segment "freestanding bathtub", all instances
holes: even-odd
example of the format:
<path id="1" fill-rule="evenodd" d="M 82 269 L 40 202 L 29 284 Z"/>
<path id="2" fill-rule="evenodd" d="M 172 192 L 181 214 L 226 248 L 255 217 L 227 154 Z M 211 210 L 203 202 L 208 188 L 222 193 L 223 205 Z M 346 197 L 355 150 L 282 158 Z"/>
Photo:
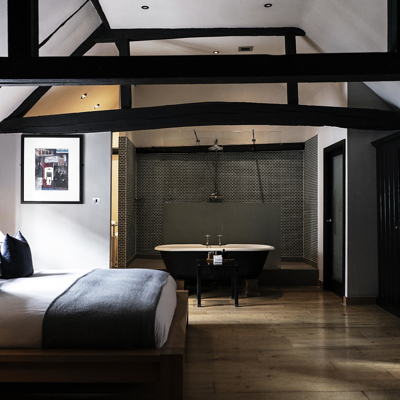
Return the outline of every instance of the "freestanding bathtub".
<path id="1" fill-rule="evenodd" d="M 172 244 L 168 245 L 159 245 L 154 249 L 160 252 L 168 272 L 176 279 L 196 278 L 196 259 L 203 259 L 207 258 L 207 252 L 214 251 L 223 252 L 223 258 L 235 259 L 239 265 L 239 277 L 246 279 L 255 279 L 261 274 L 266 260 L 270 251 L 275 250 L 274 246 L 254 244 L 229 244 L 220 246 L 216 245 L 207 246 L 198 244 Z"/>

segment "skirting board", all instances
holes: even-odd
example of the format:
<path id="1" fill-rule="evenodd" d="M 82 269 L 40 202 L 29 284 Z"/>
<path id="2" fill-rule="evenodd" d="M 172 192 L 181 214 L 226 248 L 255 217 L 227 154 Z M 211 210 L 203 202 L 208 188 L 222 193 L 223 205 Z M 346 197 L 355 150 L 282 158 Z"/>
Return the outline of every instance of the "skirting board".
<path id="1" fill-rule="evenodd" d="M 285 256 L 281 257 L 281 262 L 301 262 L 311 266 L 314 268 L 318 269 L 318 263 L 310 260 L 306 258 L 302 257 L 288 257 Z"/>
<path id="2" fill-rule="evenodd" d="M 304 262 L 304 258 L 302 257 L 292 257 L 282 256 L 281 258 L 281 262 Z"/>
<path id="3" fill-rule="evenodd" d="M 133 262 L 134 262 L 137 257 L 136 253 L 131 259 L 126 262 L 126 267 L 124 268 L 129 268 Z"/>
<path id="4" fill-rule="evenodd" d="M 376 297 L 349 297 L 343 296 L 343 304 L 347 306 L 354 305 L 375 305 L 376 303 Z"/>
<path id="5" fill-rule="evenodd" d="M 323 290 L 323 281 L 322 281 L 319 279 L 318 278 L 317 284 L 319 288 Z"/>
<path id="6" fill-rule="evenodd" d="M 318 269 L 318 263 L 313 261 L 306 258 L 303 258 L 303 262 L 306 264 L 311 266 L 317 269 Z"/>

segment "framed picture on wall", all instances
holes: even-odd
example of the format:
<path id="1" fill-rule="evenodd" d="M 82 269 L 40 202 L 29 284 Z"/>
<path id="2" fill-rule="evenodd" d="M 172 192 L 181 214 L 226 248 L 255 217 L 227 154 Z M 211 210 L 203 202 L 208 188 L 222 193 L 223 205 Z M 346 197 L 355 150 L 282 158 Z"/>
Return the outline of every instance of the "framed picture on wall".
<path id="1" fill-rule="evenodd" d="M 62 204 L 73 203 L 79 204 L 82 203 L 82 166 L 83 142 L 82 135 L 22 135 L 21 152 L 21 203 L 58 203 Z"/>

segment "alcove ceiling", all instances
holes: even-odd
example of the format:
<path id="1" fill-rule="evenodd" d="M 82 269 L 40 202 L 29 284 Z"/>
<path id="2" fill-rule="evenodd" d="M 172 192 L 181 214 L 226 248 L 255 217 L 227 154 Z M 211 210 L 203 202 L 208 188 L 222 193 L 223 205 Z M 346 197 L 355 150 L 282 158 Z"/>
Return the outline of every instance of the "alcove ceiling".
<path id="1" fill-rule="evenodd" d="M 307 35 L 296 39 L 298 53 L 367 52 L 387 52 L 387 0 L 349 0 L 343 1 L 321 0 L 274 0 L 271 7 L 265 7 L 266 2 L 258 0 L 204 0 L 200 1 L 188 0 L 98 0 L 111 29 L 156 28 L 183 28 L 296 27 L 304 30 Z M 102 21 L 91 0 L 70 0 L 66 2 L 56 2 L 52 0 L 39 0 L 39 43 L 47 41 L 40 49 L 40 56 L 69 56 L 93 32 L 101 25 Z M 253 54 L 284 54 L 284 37 L 261 37 L 242 37 L 189 38 L 138 42 L 130 42 L 130 55 L 205 55 L 218 51 L 215 57 L 224 54 L 238 54 L 238 46 L 253 46 Z M 79 94 L 89 90 L 95 104 L 102 103 L 101 109 L 114 109 L 119 107 L 118 91 L 116 86 L 92 87 L 87 89 L 72 87 L 55 87 L 45 94 L 32 110 L 30 115 L 44 115 L 55 112 L 62 113 L 89 111 L 88 102 L 81 101 Z M 36 87 L 5 87 L 0 88 L 0 121 L 9 116 Z M 365 82 L 368 86 L 393 107 L 400 108 L 400 82 Z M 7 0 L 0 0 L 0 56 L 7 56 Z M 101 64 L 101 56 L 118 56 L 117 47 L 112 43 L 98 43 L 84 55 L 98 56 Z M 325 89 L 323 84 L 303 84 L 300 88 L 299 104 L 306 104 L 319 91 Z M 244 58 L 248 53 L 241 53 Z"/>

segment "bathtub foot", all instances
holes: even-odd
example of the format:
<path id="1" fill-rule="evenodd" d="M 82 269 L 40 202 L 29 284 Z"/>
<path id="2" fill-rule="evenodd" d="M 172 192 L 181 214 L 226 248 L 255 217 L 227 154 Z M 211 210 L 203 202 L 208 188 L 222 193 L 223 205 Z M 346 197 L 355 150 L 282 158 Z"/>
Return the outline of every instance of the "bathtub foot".
<path id="1" fill-rule="evenodd" d="M 246 296 L 249 297 L 259 297 L 260 295 L 258 284 L 258 280 L 256 279 L 246 279 L 245 282 L 245 288 Z"/>
<path id="2" fill-rule="evenodd" d="M 185 290 L 185 280 L 183 279 L 181 280 L 176 280 L 177 288 L 177 290 Z"/>

